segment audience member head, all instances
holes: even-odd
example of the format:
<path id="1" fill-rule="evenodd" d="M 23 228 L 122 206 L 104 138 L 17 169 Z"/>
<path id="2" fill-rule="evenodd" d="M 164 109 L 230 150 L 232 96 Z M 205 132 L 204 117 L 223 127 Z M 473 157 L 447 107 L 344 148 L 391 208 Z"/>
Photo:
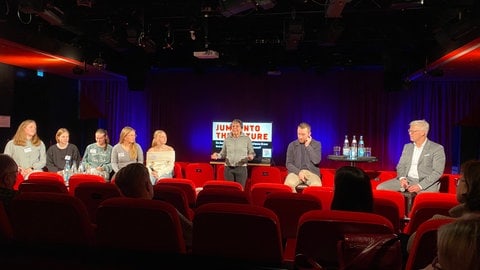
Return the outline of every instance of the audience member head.
<path id="1" fill-rule="evenodd" d="M 27 141 L 30 140 L 33 145 L 37 146 L 41 144 L 41 141 L 37 133 L 37 126 L 35 121 L 30 119 L 27 119 L 22 122 L 18 127 L 13 139 L 15 145 L 20 145 L 25 146 L 27 145 Z"/>
<path id="2" fill-rule="evenodd" d="M 122 168 L 115 174 L 115 178 L 114 182 L 119 188 L 124 196 L 134 198 L 153 199 L 153 187 L 150 180 L 150 175 L 148 170 L 146 166 L 141 163 L 132 163 Z"/>
<path id="3" fill-rule="evenodd" d="M 462 166 L 461 173 L 461 177 L 458 181 L 457 192 L 456 190 L 457 199 L 460 203 L 464 203 L 467 210 L 471 212 L 476 211 L 480 211 L 480 161 L 475 160 L 471 160 L 465 162 Z"/>
<path id="4" fill-rule="evenodd" d="M 370 180 L 368 175 L 360 168 L 351 166 L 344 166 L 336 170 L 334 180 L 334 193 L 331 208 L 333 210 L 338 210 L 362 212 L 373 212 L 373 194 Z"/>
<path id="5" fill-rule="evenodd" d="M 4 154 L 0 154 L 0 188 L 10 189 L 13 190 L 13 186 L 15 185 L 18 173 L 18 167 L 15 161 L 8 155 Z"/>
<path id="6" fill-rule="evenodd" d="M 480 263 L 480 219 L 478 215 L 477 216 L 468 218 L 460 218 L 453 222 L 442 226 L 438 229 L 437 238 L 437 246 L 438 262 L 440 265 L 442 270 L 453 270 L 457 269 L 468 270 L 475 270 L 479 269 Z"/>

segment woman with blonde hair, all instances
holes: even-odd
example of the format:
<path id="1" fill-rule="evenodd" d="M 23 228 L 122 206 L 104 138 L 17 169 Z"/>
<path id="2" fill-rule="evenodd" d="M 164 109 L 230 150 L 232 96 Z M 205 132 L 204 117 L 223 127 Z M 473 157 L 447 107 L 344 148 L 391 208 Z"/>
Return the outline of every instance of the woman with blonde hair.
<path id="1" fill-rule="evenodd" d="M 37 126 L 35 120 L 27 119 L 22 122 L 18 127 L 14 136 L 11 140 L 7 142 L 4 153 L 12 157 L 18 165 L 18 169 L 22 176 L 27 179 L 29 174 L 34 171 L 42 171 L 46 164 L 46 148 L 44 143 L 39 137 L 37 133 Z"/>
<path id="2" fill-rule="evenodd" d="M 63 174 L 63 170 L 65 166 L 67 159 L 70 163 L 70 167 L 74 165 L 79 166 L 81 161 L 81 156 L 79 151 L 76 145 L 69 143 L 69 131 L 65 128 L 59 128 L 56 133 L 55 138 L 57 143 L 50 146 L 47 151 L 47 161 L 46 165 L 49 172 L 56 172 L 59 174 Z"/>
<path id="3" fill-rule="evenodd" d="M 175 152 L 173 148 L 167 144 L 167 135 L 165 131 L 161 130 L 156 130 L 153 135 L 152 145 L 147 152 L 147 157 L 146 164 L 150 174 L 151 181 L 153 185 L 160 179 L 165 178 L 169 178 L 173 177 L 174 164 L 175 160 Z"/>
<path id="4" fill-rule="evenodd" d="M 119 141 L 112 149 L 111 162 L 112 169 L 116 173 L 122 168 L 129 164 L 134 163 L 142 163 L 143 165 L 144 160 L 143 151 L 142 147 L 136 142 L 136 130 L 129 126 L 125 126 L 121 131 Z"/>

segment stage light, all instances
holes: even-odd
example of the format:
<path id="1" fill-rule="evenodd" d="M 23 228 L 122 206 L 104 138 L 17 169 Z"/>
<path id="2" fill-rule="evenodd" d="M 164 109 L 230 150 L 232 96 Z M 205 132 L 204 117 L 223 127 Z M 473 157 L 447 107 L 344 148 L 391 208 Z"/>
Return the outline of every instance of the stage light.
<path id="1" fill-rule="evenodd" d="M 95 60 L 94 58 L 93 65 L 96 69 L 102 70 L 105 70 L 107 65 L 106 61 L 102 58 L 101 54 L 99 54 L 99 55 Z"/>

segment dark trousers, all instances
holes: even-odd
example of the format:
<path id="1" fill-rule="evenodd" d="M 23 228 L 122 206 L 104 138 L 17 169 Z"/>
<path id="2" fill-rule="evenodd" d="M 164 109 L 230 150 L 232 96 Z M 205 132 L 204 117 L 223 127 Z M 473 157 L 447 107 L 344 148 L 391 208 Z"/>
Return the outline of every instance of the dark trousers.
<path id="1" fill-rule="evenodd" d="M 240 183 L 245 189 L 246 182 L 248 175 L 248 173 L 247 166 L 225 166 L 224 172 L 224 176 L 225 180 L 228 180 Z"/>

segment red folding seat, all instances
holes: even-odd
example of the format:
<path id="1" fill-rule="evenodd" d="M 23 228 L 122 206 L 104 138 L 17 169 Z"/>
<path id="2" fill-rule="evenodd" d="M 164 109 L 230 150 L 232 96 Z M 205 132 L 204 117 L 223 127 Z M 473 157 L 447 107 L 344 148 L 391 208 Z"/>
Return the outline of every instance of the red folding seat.
<path id="1" fill-rule="evenodd" d="M 75 190 L 79 183 L 88 182 L 99 182 L 104 184 L 105 180 L 102 176 L 89 174 L 75 174 L 71 176 L 70 177 L 68 182 L 69 190 L 70 194 L 74 195 L 75 194 Z"/>
<path id="2" fill-rule="evenodd" d="M 331 206 L 331 203 L 333 199 L 333 187 L 315 186 L 309 186 L 302 191 L 302 194 L 310 194 L 318 198 L 322 203 L 322 209 L 326 209 L 329 210 Z"/>
<path id="3" fill-rule="evenodd" d="M 373 190 L 374 204 L 374 213 L 381 215 L 385 217 L 391 221 L 394 227 L 396 232 L 399 233 L 403 231 L 405 220 L 405 198 L 400 192 L 388 190 Z"/>
<path id="4" fill-rule="evenodd" d="M 230 259 L 233 262 L 226 268 L 236 267 L 241 263 L 250 262 L 260 267 L 280 267 L 283 263 L 283 251 L 281 237 L 281 232 L 279 219 L 273 211 L 257 205 L 232 203 L 209 203 L 201 206 L 196 209 L 193 224 L 193 235 L 192 254 L 196 256 L 206 256 L 213 262 L 220 260 Z"/>
<path id="5" fill-rule="evenodd" d="M 317 262 L 324 267 L 337 269 L 339 265 L 337 254 L 337 243 L 342 240 L 346 233 L 375 234 L 394 234 L 394 228 L 390 221 L 385 217 L 371 213 L 345 211 L 331 210 L 312 210 L 303 214 L 300 218 L 298 227 L 295 254 L 301 254 Z"/>
<path id="6" fill-rule="evenodd" d="M 183 170 L 181 164 L 178 162 L 174 162 L 174 170 L 173 177 L 176 178 L 184 178 Z"/>
<path id="7" fill-rule="evenodd" d="M 114 197 L 118 197 L 122 196 L 120 191 L 118 187 L 114 184 L 106 182 L 85 182 L 83 183 L 79 183 L 75 189 L 74 196 L 80 199 L 86 207 L 89 214 L 90 219 L 92 223 L 96 223 L 96 213 L 97 209 L 101 202 L 109 198 Z"/>
<path id="8" fill-rule="evenodd" d="M 178 186 L 170 185 L 154 185 L 154 195 L 153 199 L 165 201 L 171 204 L 183 215 L 188 219 L 191 220 L 193 219 L 194 211 L 190 207 L 188 201 L 187 196 L 184 190 Z"/>
<path id="9" fill-rule="evenodd" d="M 246 192 L 241 190 L 235 189 L 209 188 L 205 189 L 205 188 L 197 194 L 196 204 L 196 208 L 204 204 L 218 202 L 216 203 L 225 202 L 246 204 L 250 203 Z"/>
<path id="10" fill-rule="evenodd" d="M 324 187 L 333 187 L 334 185 L 334 180 L 335 172 L 336 170 L 332 168 L 322 168 L 320 169 L 322 185 Z"/>
<path id="11" fill-rule="evenodd" d="M 312 210 L 318 210 L 322 209 L 322 203 L 318 198 L 313 195 L 309 194 L 286 192 L 275 192 L 268 195 L 267 196 L 264 202 L 264 207 L 270 209 L 279 217 L 282 234 L 282 238 L 284 245 L 284 261 L 293 262 L 295 254 L 294 251 L 298 225 L 298 221 L 303 213 Z"/>
<path id="12" fill-rule="evenodd" d="M 25 244 L 53 246 L 78 247 L 93 246 L 95 238 L 94 235 L 94 226 L 91 222 L 85 205 L 77 198 L 65 193 L 37 192 L 24 192 L 17 195 L 11 202 L 11 212 L 10 219 L 14 234 L 15 241 Z"/>
<path id="13" fill-rule="evenodd" d="M 28 175 L 28 179 L 30 180 L 35 179 L 43 180 L 44 179 L 49 179 L 56 180 L 62 182 L 64 182 L 64 180 L 63 176 L 62 176 L 56 172 L 45 172 L 35 171 Z"/>
<path id="14" fill-rule="evenodd" d="M 10 220 L 6 211 L 4 207 L 3 203 L 0 203 L 0 247 L 4 246 L 5 245 L 6 246 L 12 242 L 13 238 L 13 231 L 11 225 Z"/>
<path id="15" fill-rule="evenodd" d="M 411 270 L 422 269 L 426 266 L 431 263 L 437 254 L 436 252 L 437 248 L 437 231 L 440 226 L 447 224 L 455 220 L 453 219 L 430 219 L 420 224 L 416 232 L 406 263 L 405 270 Z"/>
<path id="16" fill-rule="evenodd" d="M 192 179 L 180 178 L 164 178 L 160 180 L 154 185 L 173 185 L 178 187 L 184 190 L 188 201 L 189 207 L 193 209 L 195 206 L 196 199 L 197 193 L 196 189 L 195 184 Z"/>
<path id="17" fill-rule="evenodd" d="M 250 202 L 255 205 L 262 206 L 264 205 L 264 202 L 266 198 L 270 193 L 277 192 L 292 192 L 292 189 L 288 186 L 282 183 L 270 183 L 260 182 L 262 183 L 257 183 L 252 186 L 250 192 Z"/>
<path id="18" fill-rule="evenodd" d="M 195 184 L 195 188 L 199 188 L 203 187 L 204 182 L 210 180 L 214 180 L 215 178 L 214 171 L 212 165 L 208 163 L 204 162 L 199 162 L 195 163 L 190 163 L 186 165 L 185 170 L 185 178 L 192 180 Z"/>
<path id="19" fill-rule="evenodd" d="M 164 201 L 134 198 L 120 197 L 105 199 L 98 208 L 96 217 L 97 225 L 96 235 L 97 237 L 97 247 L 104 248 L 108 251 L 115 249 L 120 251 L 147 252 L 154 254 L 186 254 L 186 248 L 182 228 L 177 210 L 171 204 Z"/>
<path id="20" fill-rule="evenodd" d="M 57 180 L 45 178 L 46 179 L 42 179 L 32 178 L 34 179 L 29 179 L 22 182 L 18 187 L 18 189 L 20 193 L 29 192 L 47 192 L 64 193 L 68 193 L 68 189 L 62 180 L 62 182 L 61 182 Z"/>
<path id="21" fill-rule="evenodd" d="M 277 183 L 282 184 L 284 183 L 284 179 L 282 179 L 281 173 L 279 168 L 274 166 L 255 166 L 251 168 L 250 175 L 250 180 L 249 182 L 250 186 L 250 190 L 255 184 L 260 183 Z"/>
<path id="22" fill-rule="evenodd" d="M 430 192 L 422 192 L 415 196 L 412 206 L 412 208 L 408 216 L 409 220 L 407 224 L 404 229 L 404 234 L 410 235 L 418 229 L 419 225 L 433 217 L 434 215 L 438 215 L 449 216 L 449 210 L 453 207 L 459 204 L 456 198 L 456 195 L 448 193 Z"/>
<path id="23" fill-rule="evenodd" d="M 220 180 L 209 180 L 204 183 L 203 190 L 212 188 L 229 189 L 234 189 L 242 191 L 244 190 L 243 186 L 240 183 L 232 181 Z"/>

